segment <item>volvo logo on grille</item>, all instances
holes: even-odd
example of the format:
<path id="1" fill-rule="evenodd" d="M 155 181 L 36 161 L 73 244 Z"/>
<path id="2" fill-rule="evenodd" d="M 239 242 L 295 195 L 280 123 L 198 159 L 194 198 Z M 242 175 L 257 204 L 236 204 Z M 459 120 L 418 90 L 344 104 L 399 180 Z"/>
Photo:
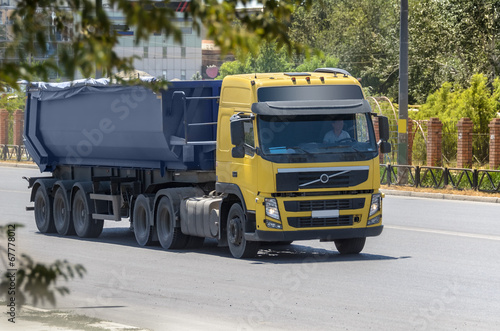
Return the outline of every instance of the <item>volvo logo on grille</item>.
<path id="1" fill-rule="evenodd" d="M 329 175 L 324 173 L 325 174 L 320 175 L 320 177 L 319 178 L 312 181 L 301 184 L 299 187 L 303 187 L 320 182 L 323 184 L 324 184 L 328 183 L 330 179 L 340 175 L 342 175 L 346 173 L 348 173 L 352 170 L 345 170 L 343 171 L 337 172 L 333 174 Z"/>

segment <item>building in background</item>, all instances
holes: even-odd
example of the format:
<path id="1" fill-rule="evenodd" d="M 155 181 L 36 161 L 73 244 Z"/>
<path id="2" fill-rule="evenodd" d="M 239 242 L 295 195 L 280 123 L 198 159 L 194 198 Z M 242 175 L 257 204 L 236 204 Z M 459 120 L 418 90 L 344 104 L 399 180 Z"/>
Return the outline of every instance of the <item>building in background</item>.
<path id="1" fill-rule="evenodd" d="M 135 69 L 146 72 L 152 76 L 169 80 L 178 79 L 182 80 L 191 79 L 197 72 L 202 73 L 202 38 L 192 29 L 192 18 L 184 19 L 184 12 L 188 9 L 189 1 L 170 2 L 170 6 L 176 10 L 176 22 L 182 32 L 182 45 L 175 43 L 172 37 L 168 37 L 163 33 L 156 33 L 150 36 L 149 40 L 135 44 L 134 30 L 126 27 L 124 18 L 120 12 L 110 7 L 104 0 L 102 5 L 117 28 L 119 36 L 119 43 L 114 50 L 121 57 L 139 56 L 134 62 Z M 164 6 L 163 2 L 158 2 L 158 6 Z"/>
<path id="2" fill-rule="evenodd" d="M 203 79 L 213 79 L 218 76 L 220 67 L 224 62 L 231 61 L 235 61 L 234 55 L 229 54 L 222 58 L 220 49 L 215 45 L 214 41 L 210 40 L 202 40 L 202 69 L 201 73 Z"/>
<path id="3" fill-rule="evenodd" d="M 135 32 L 133 28 L 128 28 L 125 24 L 125 18 L 121 12 L 111 7 L 108 1 L 103 0 L 103 8 L 109 16 L 119 36 L 119 43 L 114 49 L 118 56 L 122 57 L 137 56 L 134 65 L 137 70 L 143 71 L 154 77 L 170 80 L 176 79 L 183 80 L 190 79 L 195 75 L 203 72 L 202 63 L 202 37 L 192 30 L 192 18 L 184 19 L 184 12 L 188 9 L 189 1 L 174 1 L 169 4 L 176 12 L 176 21 L 182 32 L 182 44 L 175 43 L 172 37 L 168 37 L 163 33 L 156 33 L 150 36 L 149 40 L 135 43 Z M 21 61 L 17 59 L 6 59 L 5 44 L 12 40 L 11 33 L 12 23 L 9 19 L 11 13 L 15 8 L 18 0 L 0 0 L 0 60 Z M 47 42 L 46 55 L 34 54 L 26 60 L 32 62 L 43 61 L 52 56 L 58 61 L 58 50 L 63 47 L 67 47 L 75 31 L 72 23 L 67 25 L 64 31 L 53 34 Z M 46 17 L 48 31 L 53 28 L 53 17 Z M 80 74 L 76 72 L 76 78 L 83 78 Z M 161 1 L 157 1 L 157 6 L 164 5 Z M 51 79 L 58 79 L 55 72 Z M 68 15 L 74 15 L 69 10 Z"/>

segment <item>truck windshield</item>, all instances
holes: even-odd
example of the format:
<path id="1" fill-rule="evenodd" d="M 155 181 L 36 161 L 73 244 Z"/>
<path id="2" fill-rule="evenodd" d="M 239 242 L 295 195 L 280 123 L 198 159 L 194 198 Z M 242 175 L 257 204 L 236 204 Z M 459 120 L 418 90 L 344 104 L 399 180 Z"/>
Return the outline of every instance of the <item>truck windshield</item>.
<path id="1" fill-rule="evenodd" d="M 356 161 L 372 159 L 378 154 L 371 118 L 367 113 L 350 114 L 295 116 L 274 116 L 262 115 L 258 117 L 258 132 L 259 146 L 263 157 L 276 162 L 304 162 L 299 159 L 309 158 L 308 162 Z"/>

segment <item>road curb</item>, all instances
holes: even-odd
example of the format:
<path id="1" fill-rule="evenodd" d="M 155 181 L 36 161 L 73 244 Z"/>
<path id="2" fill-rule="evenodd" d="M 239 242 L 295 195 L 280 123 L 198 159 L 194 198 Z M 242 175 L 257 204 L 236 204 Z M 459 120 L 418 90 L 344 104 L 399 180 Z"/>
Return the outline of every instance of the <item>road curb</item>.
<path id="1" fill-rule="evenodd" d="M 35 169 L 39 169 L 37 165 L 33 163 L 34 164 L 26 163 L 22 163 L 8 162 L 4 162 L 0 161 L 0 167 L 13 167 L 18 168 Z"/>
<path id="2" fill-rule="evenodd" d="M 461 201 L 483 202 L 490 203 L 500 203 L 500 198 L 494 197 L 485 197 L 475 196 L 459 195 L 451 194 L 435 193 L 423 192 L 405 191 L 393 190 L 381 189 L 380 191 L 386 195 L 401 196 L 413 197 L 424 198 L 439 199 Z"/>
<path id="3" fill-rule="evenodd" d="M 39 313 L 43 317 L 36 318 L 26 321 L 19 317 L 23 324 L 23 327 L 25 331 L 45 330 L 49 329 L 54 330 L 68 331 L 73 330 L 77 331 L 83 329 L 92 328 L 92 330 L 109 331 L 148 331 L 150 330 L 129 325 L 93 318 L 92 323 L 87 325 L 67 327 L 59 325 L 61 323 L 51 323 L 47 316 L 58 315 L 63 315 L 66 317 L 60 316 L 63 322 L 65 317 L 68 321 L 77 316 L 88 316 L 75 313 L 75 312 L 70 309 L 59 310 L 57 309 L 45 309 L 27 305 L 23 305 L 22 310 L 34 313 Z"/>

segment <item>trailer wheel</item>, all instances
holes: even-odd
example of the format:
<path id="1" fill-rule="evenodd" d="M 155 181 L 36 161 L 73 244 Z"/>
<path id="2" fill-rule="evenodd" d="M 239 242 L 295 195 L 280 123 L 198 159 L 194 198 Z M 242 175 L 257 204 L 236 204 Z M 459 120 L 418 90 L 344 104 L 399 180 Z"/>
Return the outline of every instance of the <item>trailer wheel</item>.
<path id="1" fill-rule="evenodd" d="M 360 253 L 363 249 L 365 244 L 366 238 L 364 237 L 362 238 L 353 238 L 347 239 L 335 240 L 335 245 L 340 254 L 356 254 Z"/>
<path id="2" fill-rule="evenodd" d="M 73 235 L 75 232 L 71 214 L 68 196 L 64 188 L 60 186 L 56 191 L 53 204 L 54 222 L 56 231 L 61 235 Z"/>
<path id="3" fill-rule="evenodd" d="M 259 249 L 259 242 L 246 241 L 244 234 L 245 215 L 243 209 L 240 204 L 236 203 L 231 206 L 228 214 L 227 221 L 227 236 L 228 244 L 231 254 L 236 258 L 247 258 L 256 256 Z"/>
<path id="4" fill-rule="evenodd" d="M 78 236 L 84 238 L 94 238 L 98 237 L 101 233 L 103 228 L 103 220 L 95 220 L 91 217 L 94 212 L 94 206 L 90 199 L 90 195 L 86 193 L 80 189 L 75 193 L 73 200 L 72 210 L 72 214 L 74 226 L 75 231 Z"/>
<path id="5" fill-rule="evenodd" d="M 46 188 L 43 186 L 39 186 L 36 191 L 34 199 L 34 212 L 36 225 L 38 229 L 41 233 L 54 233 L 56 230 L 54 223 L 52 209 L 52 200 L 48 194 Z"/>
<path id="6" fill-rule="evenodd" d="M 161 245 L 165 249 L 179 249 L 183 248 L 187 245 L 188 237 L 182 233 L 180 228 L 175 226 L 175 212 L 169 198 L 164 196 L 160 200 L 158 204 L 156 215 L 156 226 L 158 239 Z"/>
<path id="7" fill-rule="evenodd" d="M 152 199 L 149 198 L 141 194 L 137 198 L 134 203 L 133 218 L 133 223 L 134 233 L 137 243 L 141 246 L 150 246 L 153 242 L 153 230 L 151 225 L 152 223 Z"/>

